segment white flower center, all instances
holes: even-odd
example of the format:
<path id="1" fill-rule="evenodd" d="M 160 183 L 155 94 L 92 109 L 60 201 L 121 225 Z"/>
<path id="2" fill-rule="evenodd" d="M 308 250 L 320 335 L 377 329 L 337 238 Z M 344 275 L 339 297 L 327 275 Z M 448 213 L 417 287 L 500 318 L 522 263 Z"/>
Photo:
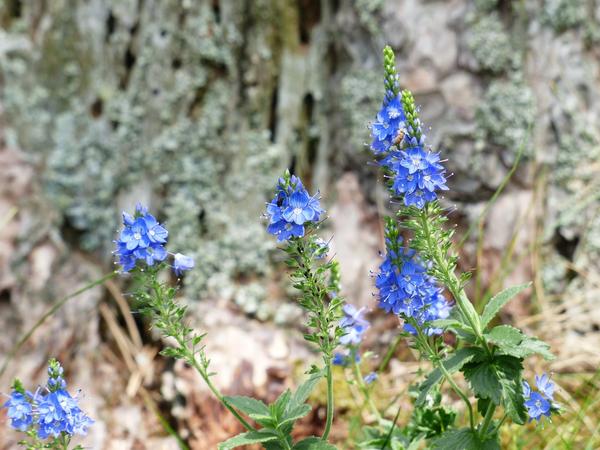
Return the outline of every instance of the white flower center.
<path id="1" fill-rule="evenodd" d="M 149 233 L 152 237 L 153 236 L 155 235 L 155 231 L 154 230 L 150 230 Z"/>
<path id="2" fill-rule="evenodd" d="M 139 232 L 135 232 L 137 233 L 134 233 L 134 239 L 139 240 L 141 239 L 141 234 Z"/>
<path id="3" fill-rule="evenodd" d="M 294 209 L 294 214 L 299 215 L 302 213 L 302 208 L 298 207 L 297 207 L 295 208 Z"/>

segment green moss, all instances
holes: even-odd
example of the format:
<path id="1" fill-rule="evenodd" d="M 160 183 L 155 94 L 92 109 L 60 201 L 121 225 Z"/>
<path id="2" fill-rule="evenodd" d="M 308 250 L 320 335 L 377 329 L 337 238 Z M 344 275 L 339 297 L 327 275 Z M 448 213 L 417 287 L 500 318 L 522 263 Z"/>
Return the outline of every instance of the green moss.
<path id="1" fill-rule="evenodd" d="M 528 132 L 534 123 L 535 115 L 535 108 L 533 94 L 530 88 L 524 84 L 519 75 L 510 80 L 497 80 L 493 81 L 486 92 L 482 103 L 477 110 L 476 117 L 478 128 L 478 137 L 483 147 L 490 143 L 500 147 L 509 154 L 515 154 L 521 145 L 525 145 L 525 155 L 531 150 L 531 144 L 528 140 Z"/>
<path id="2" fill-rule="evenodd" d="M 467 42 L 470 49 L 481 70 L 497 73 L 506 71 L 512 67 L 517 60 L 508 34 L 505 30 L 499 16 L 495 13 L 478 16 L 472 26 L 468 34 Z"/>

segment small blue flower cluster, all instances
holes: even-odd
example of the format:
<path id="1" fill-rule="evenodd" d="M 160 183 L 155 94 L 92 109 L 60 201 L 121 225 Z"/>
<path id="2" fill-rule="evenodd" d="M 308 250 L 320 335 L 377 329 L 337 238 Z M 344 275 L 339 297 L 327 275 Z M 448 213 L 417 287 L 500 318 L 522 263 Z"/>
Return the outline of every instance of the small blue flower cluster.
<path id="1" fill-rule="evenodd" d="M 350 304 L 343 305 L 344 317 L 340 320 L 339 325 L 343 330 L 344 334 L 340 339 L 340 344 L 346 346 L 345 352 L 335 354 L 332 361 L 334 365 L 346 366 L 352 361 L 353 355 L 356 362 L 360 362 L 360 357 L 358 353 L 357 348 L 362 341 L 364 333 L 368 328 L 370 324 L 364 317 L 365 307 L 358 309 Z"/>
<path id="2" fill-rule="evenodd" d="M 75 434 L 86 435 L 88 427 L 95 422 L 79 408 L 77 399 L 72 397 L 66 390 L 66 383 L 63 377 L 63 369 L 57 361 L 53 360 L 49 363 L 48 373 L 49 377 L 45 390 L 48 392 L 44 395 L 39 388 L 35 393 L 23 390 L 19 383 L 15 383 L 16 387 L 3 407 L 8 409 L 8 416 L 14 429 L 25 432 L 34 432 L 41 440 L 50 437 L 57 437 L 63 433 L 71 436 Z"/>
<path id="3" fill-rule="evenodd" d="M 371 131 L 373 139 L 371 145 L 372 150 L 377 154 L 384 154 L 389 151 L 392 145 L 398 144 L 402 141 L 404 132 L 406 119 L 402 105 L 400 96 L 394 96 L 392 93 L 388 92 L 380 110 L 377 115 L 376 120 L 371 126 Z"/>
<path id="4" fill-rule="evenodd" d="M 268 232 L 276 236 L 279 242 L 287 240 L 293 237 L 303 237 L 305 233 L 305 224 L 313 222 L 318 222 L 323 211 L 320 207 L 320 203 L 317 195 L 311 197 L 303 185 L 300 179 L 295 176 L 289 177 L 286 173 L 286 177 L 279 179 L 277 193 L 271 202 L 267 204 L 267 209 L 266 214 L 269 219 Z"/>
<path id="5" fill-rule="evenodd" d="M 555 388 L 555 384 L 551 382 L 547 374 L 543 374 L 543 375 L 535 377 L 536 385 L 539 392 L 533 391 L 530 386 L 526 381 L 523 381 L 523 393 L 525 400 L 525 406 L 530 419 L 539 421 L 543 416 L 550 417 L 553 407 L 553 396 Z"/>
<path id="6" fill-rule="evenodd" d="M 404 110 L 402 97 L 388 92 L 376 120 L 371 126 L 372 140 L 371 147 L 376 155 L 384 155 L 381 165 L 387 168 L 391 173 L 392 182 L 391 188 L 395 195 L 402 197 L 406 206 L 414 205 L 421 210 L 426 203 L 437 199 L 437 190 L 447 190 L 445 174 L 445 170 L 440 161 L 439 153 L 434 153 L 426 149 L 419 119 L 411 116 L 411 120 L 407 121 L 407 115 Z"/>
<path id="7" fill-rule="evenodd" d="M 128 272 L 135 268 L 139 260 L 148 266 L 152 266 L 157 262 L 163 262 L 167 257 L 168 253 L 164 246 L 167 242 L 168 232 L 144 206 L 138 203 L 134 216 L 123 211 L 123 228 L 117 241 L 115 241 L 117 247 L 115 252 L 124 271 Z M 194 259 L 177 252 L 174 256 L 173 270 L 179 276 L 185 271 L 192 269 L 194 265 Z"/>
<path id="8" fill-rule="evenodd" d="M 414 250 L 400 248 L 401 240 L 399 238 L 394 250 L 390 244 L 385 259 L 379 268 L 379 272 L 376 276 L 376 286 L 379 291 L 379 306 L 384 310 L 402 316 L 405 320 L 411 318 L 415 320 L 418 325 L 424 325 L 431 321 L 448 317 L 451 307 L 442 294 L 441 290 L 437 285 L 434 278 L 427 274 L 427 270 L 419 260 Z M 424 331 L 429 335 L 442 333 L 440 329 L 427 327 Z M 417 334 L 415 329 L 410 323 L 404 323 L 404 329 L 412 334 Z"/>

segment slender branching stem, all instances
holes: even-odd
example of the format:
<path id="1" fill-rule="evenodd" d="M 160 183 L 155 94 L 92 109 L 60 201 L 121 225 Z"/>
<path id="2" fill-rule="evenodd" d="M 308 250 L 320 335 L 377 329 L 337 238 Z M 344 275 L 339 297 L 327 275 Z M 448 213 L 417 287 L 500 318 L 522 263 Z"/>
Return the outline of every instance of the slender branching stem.
<path id="1" fill-rule="evenodd" d="M 388 350 L 377 371 L 379 373 L 384 371 L 394 355 L 398 346 L 402 339 L 402 335 L 398 334 L 388 349 Z"/>
<path id="2" fill-rule="evenodd" d="M 359 364 L 355 359 L 353 365 L 355 378 L 359 388 L 363 395 L 365 401 L 369 407 L 372 413 L 376 418 L 379 422 L 382 418 L 379 411 L 375 405 L 371 397 L 369 388 L 366 384 L 363 377 Z"/>
<path id="3" fill-rule="evenodd" d="M 456 383 L 452 376 L 445 367 L 436 351 L 432 348 L 418 323 L 415 327 L 417 331 L 417 342 L 419 343 L 422 350 L 428 357 L 435 367 L 439 369 L 443 376 L 447 381 L 455 392 L 464 402 L 467 408 L 469 416 L 470 428 L 475 430 L 475 426 L 473 409 L 468 397 Z"/>
<path id="4" fill-rule="evenodd" d="M 177 323 L 173 323 L 173 316 L 169 314 L 168 296 L 164 291 L 163 287 L 156 277 L 156 273 L 151 273 L 151 286 L 157 301 L 153 304 L 156 309 L 155 314 L 164 321 L 168 325 L 165 327 L 161 327 L 164 334 L 175 339 L 181 352 L 181 357 L 198 372 L 212 393 L 223 406 L 231 412 L 231 413 L 246 430 L 251 431 L 256 429 L 246 421 L 225 398 L 218 388 L 213 384 L 207 371 L 208 363 L 203 361 L 200 363 L 196 357 L 196 352 L 193 346 L 189 346 L 189 340 L 186 335 L 185 328 L 182 324 Z"/>

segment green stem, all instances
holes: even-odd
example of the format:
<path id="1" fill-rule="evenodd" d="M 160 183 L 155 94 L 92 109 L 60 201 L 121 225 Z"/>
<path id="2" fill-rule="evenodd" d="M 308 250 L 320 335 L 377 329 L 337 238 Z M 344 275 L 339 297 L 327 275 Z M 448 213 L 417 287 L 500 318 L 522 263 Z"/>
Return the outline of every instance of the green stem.
<path id="1" fill-rule="evenodd" d="M 377 371 L 378 373 L 382 373 L 387 367 L 392 357 L 393 357 L 400 342 L 402 337 L 401 335 L 397 335 L 391 346 L 389 348 L 381 364 Z"/>
<path id="2" fill-rule="evenodd" d="M 444 377 L 456 393 L 462 399 L 466 406 L 469 414 L 469 420 L 471 429 L 475 430 L 473 409 L 467 396 L 456 383 L 441 361 L 439 356 L 432 348 L 424 335 L 420 326 L 415 322 L 413 325 L 417 331 L 418 340 L 424 350 L 436 368 L 438 368 Z"/>
<path id="3" fill-rule="evenodd" d="M 29 339 L 38 328 L 51 316 L 56 312 L 69 300 L 83 293 L 92 288 L 102 284 L 106 281 L 116 276 L 119 272 L 114 271 L 88 284 L 76 291 L 66 296 L 54 304 L 47 312 L 43 314 L 27 333 L 24 334 L 6 356 L 0 369 L 0 377 L 3 375 L 9 364 L 20 349 Z"/>
<path id="4" fill-rule="evenodd" d="M 399 406 L 391 426 L 388 434 L 380 450 L 384 450 L 387 446 L 392 436 L 395 426 L 400 414 L 402 406 Z"/>
<path id="5" fill-rule="evenodd" d="M 372 412 L 379 422 L 382 418 L 370 395 L 370 390 L 366 385 L 359 365 L 355 360 L 353 365 L 355 377 L 360 390 L 362 391 L 365 401 L 368 405 Z"/>
<path id="6" fill-rule="evenodd" d="M 330 357 L 326 364 L 326 370 L 327 392 L 327 407 L 326 422 L 324 431 L 322 436 L 322 440 L 326 441 L 329 435 L 331 428 L 333 420 L 334 407 L 333 384 L 333 379 L 331 365 L 331 359 Z"/>
<path id="7" fill-rule="evenodd" d="M 423 210 L 419 217 L 424 235 L 427 239 L 428 252 L 430 253 L 437 268 L 444 276 L 448 289 L 456 301 L 456 303 L 462 315 L 472 328 L 478 340 L 487 353 L 491 356 L 491 351 L 482 333 L 479 317 L 461 285 L 460 281 L 454 272 L 450 268 L 447 256 L 431 231 L 429 227 L 429 220 L 427 211 Z"/>
<path id="8" fill-rule="evenodd" d="M 493 403 L 495 402 L 490 401 L 484 419 L 483 423 L 480 430 L 480 437 L 483 438 L 487 435 L 486 434 L 487 430 L 492 420 L 496 407 L 497 406 Z"/>

